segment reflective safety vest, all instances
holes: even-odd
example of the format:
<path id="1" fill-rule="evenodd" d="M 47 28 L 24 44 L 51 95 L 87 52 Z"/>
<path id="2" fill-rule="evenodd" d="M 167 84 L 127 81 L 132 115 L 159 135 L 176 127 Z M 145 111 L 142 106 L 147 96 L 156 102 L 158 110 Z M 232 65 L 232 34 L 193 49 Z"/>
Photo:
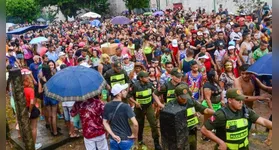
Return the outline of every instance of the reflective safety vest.
<path id="1" fill-rule="evenodd" d="M 167 103 L 170 101 L 175 99 L 176 98 L 175 95 L 175 90 L 174 89 L 172 90 L 168 90 L 167 93 L 166 100 L 167 98 Z"/>
<path id="2" fill-rule="evenodd" d="M 195 112 L 195 107 L 189 107 L 191 108 L 187 108 L 187 124 L 188 128 L 192 128 L 193 127 L 199 123 L 197 116 L 195 115 L 196 111 Z"/>
<path id="3" fill-rule="evenodd" d="M 136 101 L 140 104 L 147 104 L 151 103 L 152 99 L 152 91 L 151 89 L 147 89 L 145 90 L 136 92 L 136 97 L 135 95 Z"/>
<path id="4" fill-rule="evenodd" d="M 226 144 L 228 148 L 228 149 L 233 150 L 237 150 L 240 148 L 248 146 L 249 142 L 248 137 L 249 132 L 248 131 L 248 120 L 245 118 L 241 118 L 239 119 L 231 120 L 227 120 L 226 123 Z"/>
<path id="5" fill-rule="evenodd" d="M 125 80 L 125 75 L 123 74 L 119 74 L 117 75 L 113 75 L 110 77 L 111 87 L 117 83 L 121 84 L 125 84 L 126 83 Z"/>

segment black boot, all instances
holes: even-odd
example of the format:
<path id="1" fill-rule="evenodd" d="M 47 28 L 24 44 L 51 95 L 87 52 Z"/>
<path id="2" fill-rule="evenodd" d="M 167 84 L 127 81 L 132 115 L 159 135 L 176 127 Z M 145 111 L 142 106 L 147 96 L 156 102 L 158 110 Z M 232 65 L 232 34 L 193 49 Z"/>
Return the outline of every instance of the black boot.
<path id="1" fill-rule="evenodd" d="M 159 139 L 154 139 L 154 144 L 155 150 L 162 150 L 162 149 L 159 143 Z"/>

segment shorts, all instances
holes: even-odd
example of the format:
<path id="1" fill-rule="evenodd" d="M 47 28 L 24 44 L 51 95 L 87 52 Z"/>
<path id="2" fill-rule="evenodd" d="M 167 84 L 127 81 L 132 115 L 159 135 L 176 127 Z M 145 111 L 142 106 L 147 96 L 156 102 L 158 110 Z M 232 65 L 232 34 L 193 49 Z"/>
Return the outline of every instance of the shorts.
<path id="1" fill-rule="evenodd" d="M 87 150 L 96 150 L 96 147 L 99 150 L 108 150 L 108 145 L 107 140 L 105 134 L 103 134 L 103 135 L 95 137 L 90 139 L 84 138 L 84 142 L 86 149 Z"/>
<path id="2" fill-rule="evenodd" d="M 64 117 L 65 121 L 69 121 L 73 122 L 73 118 L 70 114 L 71 109 L 73 108 L 68 106 L 63 106 Z"/>
<path id="3" fill-rule="evenodd" d="M 56 100 L 48 97 L 44 95 L 44 105 L 47 106 L 53 106 L 58 104 L 60 102 Z"/>
<path id="4" fill-rule="evenodd" d="M 24 55 L 22 54 L 16 54 L 16 58 L 19 59 L 24 59 Z"/>
<path id="5" fill-rule="evenodd" d="M 222 107 L 221 104 L 221 102 L 220 102 L 216 104 L 212 103 L 213 110 L 216 112 L 218 110 Z M 208 108 L 208 104 L 207 104 L 206 100 L 203 100 L 202 105 Z"/>
<path id="6" fill-rule="evenodd" d="M 30 118 L 31 119 L 35 119 L 39 117 L 40 115 L 40 110 L 35 106 L 34 105 L 31 111 Z M 28 109 L 29 109 L 29 108 L 28 107 Z"/>
<path id="7" fill-rule="evenodd" d="M 134 140 L 130 139 L 126 140 L 121 140 L 120 144 L 119 142 L 118 144 L 114 139 L 110 139 L 110 150 L 130 150 L 132 147 L 134 143 Z"/>

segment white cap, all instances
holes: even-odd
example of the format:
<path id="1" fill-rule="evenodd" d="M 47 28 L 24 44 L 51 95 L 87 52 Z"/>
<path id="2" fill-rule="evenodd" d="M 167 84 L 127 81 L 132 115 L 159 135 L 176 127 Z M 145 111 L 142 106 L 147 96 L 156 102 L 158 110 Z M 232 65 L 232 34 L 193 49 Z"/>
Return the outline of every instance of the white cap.
<path id="1" fill-rule="evenodd" d="M 129 88 L 128 87 L 128 84 L 124 84 L 122 85 L 118 83 L 114 85 L 113 84 L 111 91 L 111 93 L 115 96 L 125 89 Z"/>
<path id="2" fill-rule="evenodd" d="M 204 56 L 198 57 L 198 59 L 202 59 L 202 58 L 206 59 L 210 58 L 206 55 L 202 55 Z"/>
<path id="3" fill-rule="evenodd" d="M 229 46 L 228 49 L 229 51 L 231 49 L 235 49 L 235 46 Z"/>
<path id="4" fill-rule="evenodd" d="M 209 34 L 209 32 L 210 31 L 206 30 L 202 33 Z"/>
<path id="5" fill-rule="evenodd" d="M 198 31 L 197 34 L 199 36 L 204 34 L 200 31 Z"/>
<path id="6" fill-rule="evenodd" d="M 178 44 L 177 39 L 173 39 L 172 42 L 172 46 L 174 47 L 178 47 Z"/>
<path id="7" fill-rule="evenodd" d="M 81 64 L 80 62 L 80 65 L 85 67 L 90 68 L 92 66 L 90 65 L 86 62 L 82 62 Z"/>
<path id="8" fill-rule="evenodd" d="M 63 52 L 59 52 L 59 56 L 58 54 L 59 58 L 61 56 L 67 55 Z"/>
<path id="9" fill-rule="evenodd" d="M 129 58 L 128 54 L 125 54 L 123 57 L 123 59 L 128 58 Z"/>

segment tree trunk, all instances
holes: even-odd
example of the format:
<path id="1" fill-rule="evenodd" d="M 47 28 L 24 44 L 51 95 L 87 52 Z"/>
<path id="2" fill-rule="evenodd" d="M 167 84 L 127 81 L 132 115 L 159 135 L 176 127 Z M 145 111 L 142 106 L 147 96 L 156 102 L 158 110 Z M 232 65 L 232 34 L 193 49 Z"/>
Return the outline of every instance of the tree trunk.
<path id="1" fill-rule="evenodd" d="M 11 78 L 12 87 L 13 89 L 13 93 L 12 93 L 14 97 L 16 109 L 16 113 L 18 121 L 20 131 L 23 142 L 25 145 L 25 149 L 28 150 L 35 150 L 34 142 L 32 137 L 32 133 L 30 125 L 30 121 L 28 115 L 28 110 L 26 106 L 26 102 L 24 94 L 24 90 L 21 72 L 20 69 L 16 68 L 14 68 L 9 71 L 9 78 Z"/>

